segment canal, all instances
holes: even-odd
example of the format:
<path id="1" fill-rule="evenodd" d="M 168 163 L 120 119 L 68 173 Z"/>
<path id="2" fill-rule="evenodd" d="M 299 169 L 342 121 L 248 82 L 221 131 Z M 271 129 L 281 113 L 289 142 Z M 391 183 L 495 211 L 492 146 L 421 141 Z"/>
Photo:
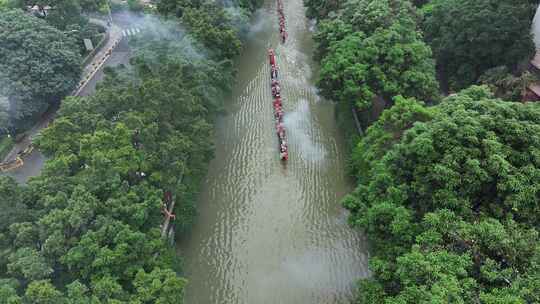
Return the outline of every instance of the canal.
<path id="1" fill-rule="evenodd" d="M 189 281 L 185 299 L 188 304 L 323 303 L 338 303 L 351 297 L 357 280 L 368 275 L 367 264 L 368 255 L 365 238 L 347 226 L 347 215 L 338 202 L 353 187 L 345 172 L 345 149 L 335 120 L 334 106 L 317 95 L 314 84 L 315 65 L 311 60 L 313 45 L 310 22 L 306 19 L 302 0 L 284 1 L 289 38 L 285 46 L 279 43 L 276 4 L 274 0 L 267 0 L 265 6 L 255 15 L 248 41 L 242 55 L 236 61 L 239 71 L 232 98 L 225 101 L 227 113 L 218 119 L 216 130 L 216 156 L 211 164 L 199 198 L 199 213 L 193 228 L 177 241 L 177 250 L 183 257 L 185 274 Z M 286 164 L 282 164 L 279 160 L 274 126 L 267 51 L 268 46 L 276 50 L 286 117 L 290 157 Z"/>

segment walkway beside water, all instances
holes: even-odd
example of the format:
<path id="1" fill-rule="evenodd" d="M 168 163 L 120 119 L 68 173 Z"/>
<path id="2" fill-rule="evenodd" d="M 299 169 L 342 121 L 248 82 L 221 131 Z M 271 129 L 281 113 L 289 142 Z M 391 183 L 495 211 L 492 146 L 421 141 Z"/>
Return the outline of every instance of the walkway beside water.
<path id="1" fill-rule="evenodd" d="M 318 97 L 314 84 L 316 66 L 311 60 L 313 45 L 310 28 L 301 0 L 284 1 L 289 37 L 283 46 L 280 41 L 275 0 L 267 0 L 263 9 L 256 14 L 244 53 L 235 61 L 239 71 L 231 99 L 226 101 L 227 113 L 219 118 L 216 127 L 216 157 L 212 162 L 198 202 L 199 213 L 193 228 L 178 240 L 178 252 L 183 257 L 185 274 L 189 282 L 186 293 L 187 304 L 310 304 L 341 303 L 352 296 L 357 280 L 368 275 L 366 242 L 359 232 L 349 228 L 346 213 L 340 205 L 341 198 L 352 190 L 352 184 L 346 175 L 345 163 L 346 151 L 334 116 L 334 104 Z M 273 113 L 267 50 L 270 46 L 276 50 L 283 100 L 290 158 L 286 164 L 280 162 Z"/>

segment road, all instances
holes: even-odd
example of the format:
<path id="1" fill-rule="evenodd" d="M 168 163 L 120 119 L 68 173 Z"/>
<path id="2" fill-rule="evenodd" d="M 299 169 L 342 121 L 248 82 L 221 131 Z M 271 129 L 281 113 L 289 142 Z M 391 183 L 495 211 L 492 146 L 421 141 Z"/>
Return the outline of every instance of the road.
<path id="1" fill-rule="evenodd" d="M 126 39 L 122 39 L 122 28 L 120 24 L 115 23 L 108 27 L 109 37 L 106 43 L 96 54 L 93 58 L 83 69 L 81 79 L 85 79 L 91 77 L 84 85 L 81 89 L 76 92 L 76 96 L 87 96 L 93 94 L 97 83 L 103 79 L 103 67 L 110 66 L 115 66 L 119 64 L 127 64 L 129 61 L 129 50 Z M 4 158 L 3 162 L 14 161 L 18 154 L 25 150 L 31 145 L 32 141 L 39 133 L 42 129 L 46 127 L 54 120 L 58 107 L 52 107 L 45 113 L 34 127 L 27 132 L 28 135 L 22 140 L 15 144 L 13 148 L 8 155 Z M 2 174 L 11 176 L 21 183 L 25 183 L 30 177 L 38 175 L 44 165 L 45 159 L 44 155 L 35 149 L 30 155 L 24 157 L 24 165 L 20 167 Z M 116 48 L 102 66 L 99 65 L 108 52 L 118 40 L 121 40 Z M 107 27 L 106 22 L 95 18 L 90 18 L 91 22 Z M 124 25 L 126 23 L 119 23 Z"/>

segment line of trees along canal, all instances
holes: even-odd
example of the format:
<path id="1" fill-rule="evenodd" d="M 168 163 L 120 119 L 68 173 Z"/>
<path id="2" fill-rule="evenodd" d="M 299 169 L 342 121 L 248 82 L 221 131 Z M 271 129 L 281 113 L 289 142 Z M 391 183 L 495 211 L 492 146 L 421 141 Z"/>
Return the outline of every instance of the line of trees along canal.
<path id="1" fill-rule="evenodd" d="M 360 281 L 357 303 L 540 303 L 540 106 L 536 103 L 523 104 L 513 101 L 519 97 L 526 74 L 519 63 L 531 60 L 534 49 L 530 34 L 530 27 L 537 1 L 518 0 L 443 0 L 421 1 L 393 0 L 357 0 L 335 1 L 305 0 L 309 16 L 318 20 L 315 56 L 321 63 L 319 86 L 323 95 L 336 101 L 341 107 L 361 112 L 372 111 L 381 99 L 387 109 L 375 118 L 362 121 L 370 125 L 365 135 L 355 141 L 351 159 L 351 170 L 358 182 L 357 189 L 343 200 L 343 205 L 351 211 L 350 224 L 364 231 L 371 242 L 372 254 L 370 261 L 371 277 Z M 440 92 L 439 86 L 455 94 L 445 97 Z"/>
<path id="2" fill-rule="evenodd" d="M 67 98 L 63 101 L 57 118 L 51 126 L 43 131 L 36 144 L 49 158 L 41 175 L 32 179 L 22 187 L 6 176 L 0 179 L 0 303 L 181 303 L 186 280 L 178 275 L 180 260 L 160 236 L 159 225 L 162 221 L 161 206 L 165 189 L 172 191 L 176 202 L 176 223 L 179 230 L 188 226 L 195 211 L 194 199 L 199 182 L 213 153 L 212 117 L 222 109 L 221 101 L 230 89 L 234 73 L 231 58 L 240 52 L 239 28 L 232 25 L 237 23 L 220 3 L 184 1 L 162 1 L 158 9 L 162 17 L 147 18 L 149 30 L 130 41 L 133 56 L 129 66 L 107 69 L 105 78 L 93 96 Z M 246 18 L 258 3 L 245 1 L 236 7 Z"/>

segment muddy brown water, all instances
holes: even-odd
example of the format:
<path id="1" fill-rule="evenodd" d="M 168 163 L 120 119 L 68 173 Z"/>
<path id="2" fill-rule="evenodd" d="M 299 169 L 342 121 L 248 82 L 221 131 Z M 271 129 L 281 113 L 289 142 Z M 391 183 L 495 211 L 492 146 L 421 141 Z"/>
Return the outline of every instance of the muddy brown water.
<path id="1" fill-rule="evenodd" d="M 184 259 L 184 272 L 189 281 L 186 293 L 186 303 L 191 304 L 340 303 L 352 297 L 358 278 L 368 276 L 367 262 L 368 256 L 366 242 L 359 232 L 348 227 L 346 213 L 339 204 L 342 197 L 352 189 L 352 184 L 345 174 L 345 149 L 334 117 L 334 106 L 316 95 L 313 74 L 316 66 L 311 60 L 313 45 L 311 27 L 301 0 L 284 1 L 289 38 L 285 46 L 279 43 L 277 14 L 275 0 L 267 0 L 265 6 L 256 14 L 245 50 L 237 60 L 238 75 L 232 98 L 226 101 L 227 113 L 217 121 L 216 156 L 211 164 L 199 198 L 199 212 L 192 230 L 178 240 L 177 249 Z M 275 48 L 286 114 L 285 120 L 291 159 L 283 165 L 278 158 L 277 141 L 274 126 L 267 51 L 270 46 Z"/>

